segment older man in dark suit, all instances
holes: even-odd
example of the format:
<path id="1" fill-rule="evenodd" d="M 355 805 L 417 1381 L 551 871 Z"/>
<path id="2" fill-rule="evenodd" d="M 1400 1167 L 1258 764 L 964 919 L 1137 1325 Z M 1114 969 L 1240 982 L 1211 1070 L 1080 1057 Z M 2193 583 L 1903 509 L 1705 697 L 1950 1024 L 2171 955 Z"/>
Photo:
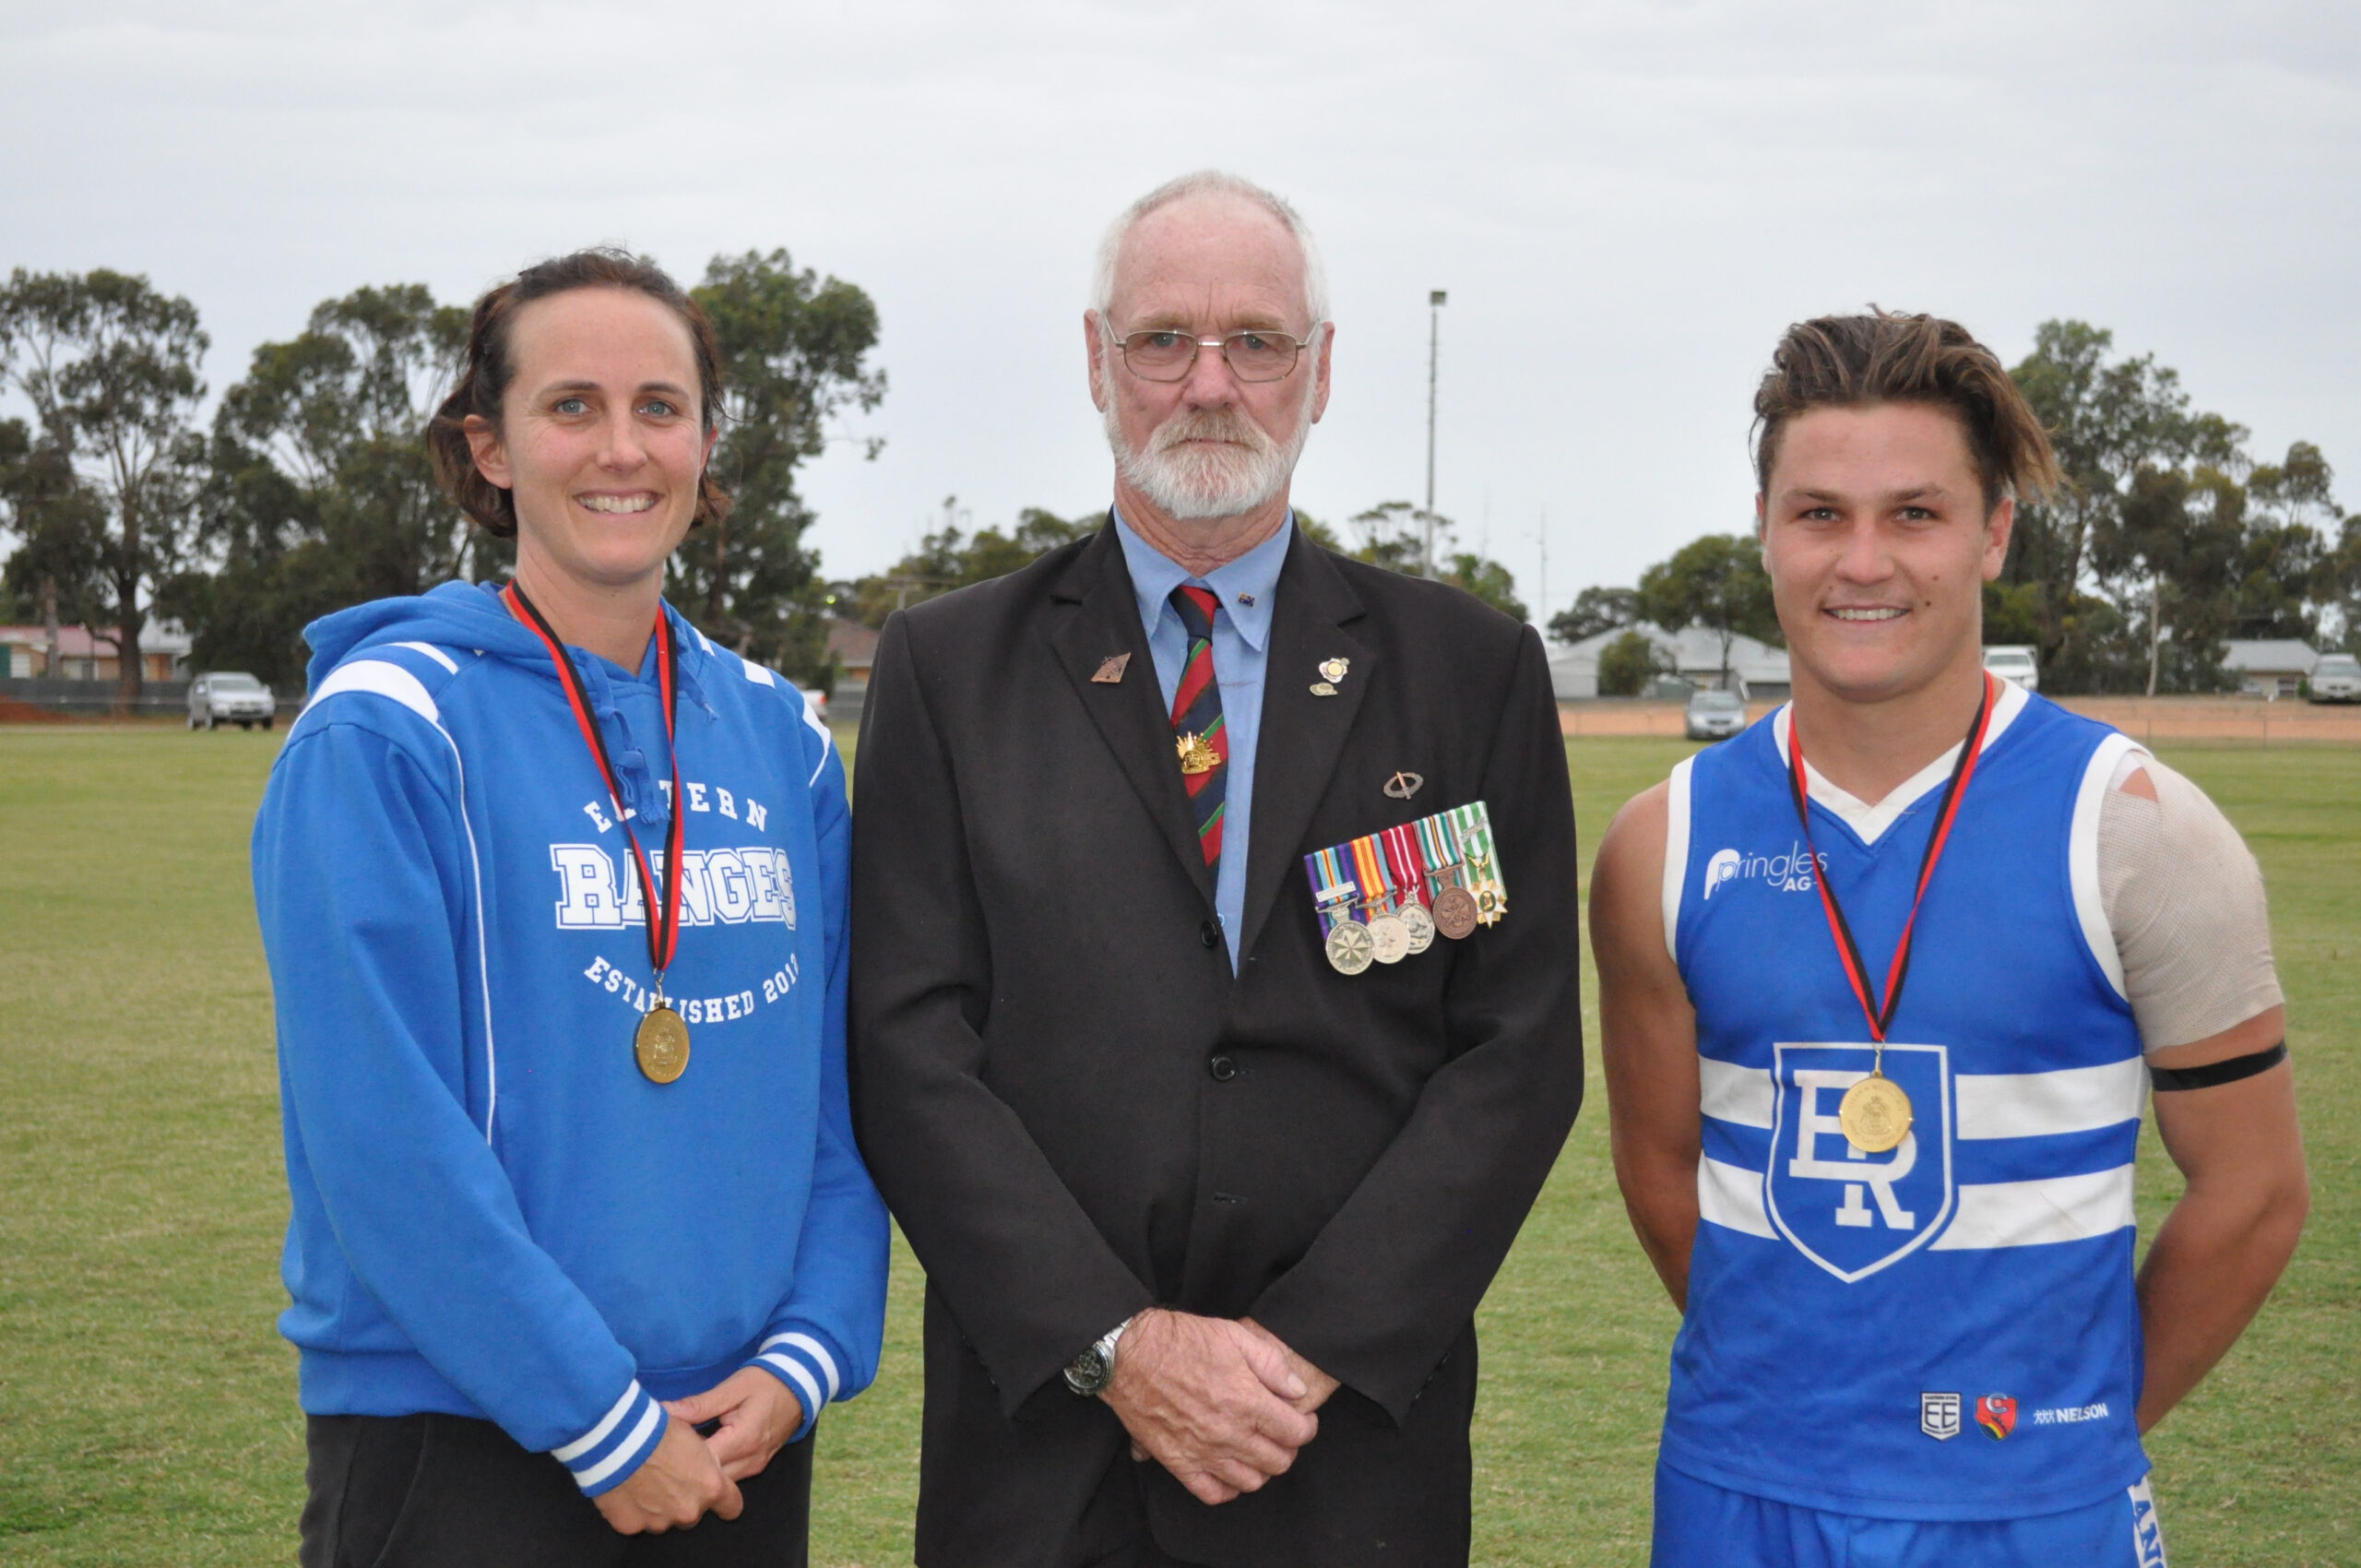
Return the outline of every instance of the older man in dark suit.
<path id="1" fill-rule="evenodd" d="M 1546 662 L 1537 636 L 1453 588 L 1335 558 L 1294 527 L 1287 493 L 1295 460 L 1328 398 L 1333 334 L 1317 250 L 1292 208 L 1242 179 L 1200 173 L 1144 196 L 1109 230 L 1085 330 L 1092 388 L 1118 461 L 1108 527 L 1019 572 L 896 614 L 880 644 L 859 754 L 853 974 L 856 1103 L 868 1163 L 927 1271 L 925 1424 L 916 1554 L 923 1568 L 1178 1563 L 1311 1568 L 1465 1562 L 1477 1362 L 1472 1316 L 1563 1141 L 1582 1097 L 1574 824 Z M 1434 932 L 1426 903 L 1454 879 L 1394 834 L 1394 859 L 1363 856 L 1358 892 L 1319 908 L 1304 857 L 1478 802 L 1488 804 L 1492 863 L 1516 898 L 1462 941 Z"/>

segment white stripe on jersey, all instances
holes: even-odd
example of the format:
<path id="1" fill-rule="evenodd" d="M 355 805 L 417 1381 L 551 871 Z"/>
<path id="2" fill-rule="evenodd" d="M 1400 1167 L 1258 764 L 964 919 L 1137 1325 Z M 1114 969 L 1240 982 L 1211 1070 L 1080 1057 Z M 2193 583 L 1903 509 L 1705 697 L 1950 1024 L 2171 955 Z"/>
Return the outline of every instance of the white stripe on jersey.
<path id="1" fill-rule="evenodd" d="M 2007 1183 L 1964 1184 L 1957 1188 L 1957 1213 L 1946 1229 L 1930 1245 L 1930 1250 L 1976 1250 L 2055 1243 L 2094 1238 L 2133 1226 L 2133 1165 L 2128 1164 L 2106 1171 Z"/>
<path id="2" fill-rule="evenodd" d="M 1700 1054 L 1701 1111 L 1706 1116 L 1745 1126 L 1768 1130 L 1773 1126 L 1774 1099 L 1771 1073 L 1766 1069 L 1748 1068 Z"/>
<path id="3" fill-rule="evenodd" d="M 2148 1082 L 2145 1061 L 2136 1057 L 2100 1066 L 2018 1075 L 1954 1075 L 1952 1081 L 1958 1111 L 1958 1135 L 1963 1139 L 2000 1139 L 2088 1132 L 2141 1118 Z M 1772 1127 L 1774 1095 L 1770 1070 L 1729 1063 L 1700 1054 L 1701 1113 L 1734 1124 L 1763 1129 Z"/>
<path id="4" fill-rule="evenodd" d="M 1714 1224 L 1767 1239 L 1776 1239 L 1762 1201 L 1762 1175 L 1708 1157 L 1700 1159 L 1698 1180 L 1701 1219 Z"/>
<path id="5" fill-rule="evenodd" d="M 2088 1132 L 2141 1118 L 2148 1082 L 2145 1062 L 2135 1057 L 2100 1066 L 2022 1075 L 1959 1075 L 1954 1078 L 1958 1134 L 1963 1139 L 1997 1139 Z"/>

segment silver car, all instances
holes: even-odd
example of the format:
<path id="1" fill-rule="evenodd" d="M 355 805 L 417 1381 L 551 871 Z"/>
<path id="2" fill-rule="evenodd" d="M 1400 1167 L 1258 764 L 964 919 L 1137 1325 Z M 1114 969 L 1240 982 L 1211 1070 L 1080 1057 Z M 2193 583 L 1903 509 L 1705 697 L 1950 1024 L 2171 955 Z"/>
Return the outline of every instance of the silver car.
<path id="1" fill-rule="evenodd" d="M 2315 703 L 2340 703 L 2361 702 L 2361 660 L 2349 654 L 2331 653 L 2320 657 L 2310 673 L 2308 684 L 2308 700 Z"/>
<path id="2" fill-rule="evenodd" d="M 1691 695 L 1686 707 L 1685 724 L 1687 737 L 1692 740 L 1718 740 L 1738 734 L 1745 728 L 1747 720 L 1744 700 L 1736 693 L 1714 690 L 1700 690 Z"/>
<path id="3" fill-rule="evenodd" d="M 188 728 L 212 730 L 224 723 L 236 723 L 241 729 L 251 730 L 257 723 L 266 731 L 275 727 L 276 699 L 269 688 L 248 672 L 215 671 L 196 675 L 188 690 Z"/>

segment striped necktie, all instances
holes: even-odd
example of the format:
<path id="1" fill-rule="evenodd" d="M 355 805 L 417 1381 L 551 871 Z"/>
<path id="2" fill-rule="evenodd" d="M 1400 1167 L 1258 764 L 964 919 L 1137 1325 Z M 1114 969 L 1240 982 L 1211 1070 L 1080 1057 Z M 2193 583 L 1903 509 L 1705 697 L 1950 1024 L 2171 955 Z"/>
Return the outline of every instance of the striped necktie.
<path id="1" fill-rule="evenodd" d="M 1212 621 L 1219 600 L 1210 588 L 1184 586 L 1173 589 L 1169 601 L 1178 612 L 1188 640 L 1188 653 L 1175 694 L 1171 716 L 1176 748 L 1206 866 L 1217 866 L 1221 849 L 1229 744 L 1211 652 Z"/>

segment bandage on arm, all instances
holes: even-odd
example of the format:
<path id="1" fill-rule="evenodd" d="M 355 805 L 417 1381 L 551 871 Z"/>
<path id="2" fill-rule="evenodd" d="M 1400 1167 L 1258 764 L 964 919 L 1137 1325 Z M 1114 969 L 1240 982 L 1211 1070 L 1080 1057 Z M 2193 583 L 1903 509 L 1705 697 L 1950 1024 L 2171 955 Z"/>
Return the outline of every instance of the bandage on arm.
<path id="1" fill-rule="evenodd" d="M 2146 1051 L 2152 1051 L 2210 1038 L 2284 1002 L 2271 951 L 2267 905 L 2259 867 L 2233 826 L 2194 783 L 2150 757 L 2134 754 L 2119 770 L 2100 810 L 2097 858 L 2103 904 L 2121 959 L 2126 991 Z M 2156 794 L 2153 802 L 2121 788 L 2132 774 L 2143 771 Z"/>

